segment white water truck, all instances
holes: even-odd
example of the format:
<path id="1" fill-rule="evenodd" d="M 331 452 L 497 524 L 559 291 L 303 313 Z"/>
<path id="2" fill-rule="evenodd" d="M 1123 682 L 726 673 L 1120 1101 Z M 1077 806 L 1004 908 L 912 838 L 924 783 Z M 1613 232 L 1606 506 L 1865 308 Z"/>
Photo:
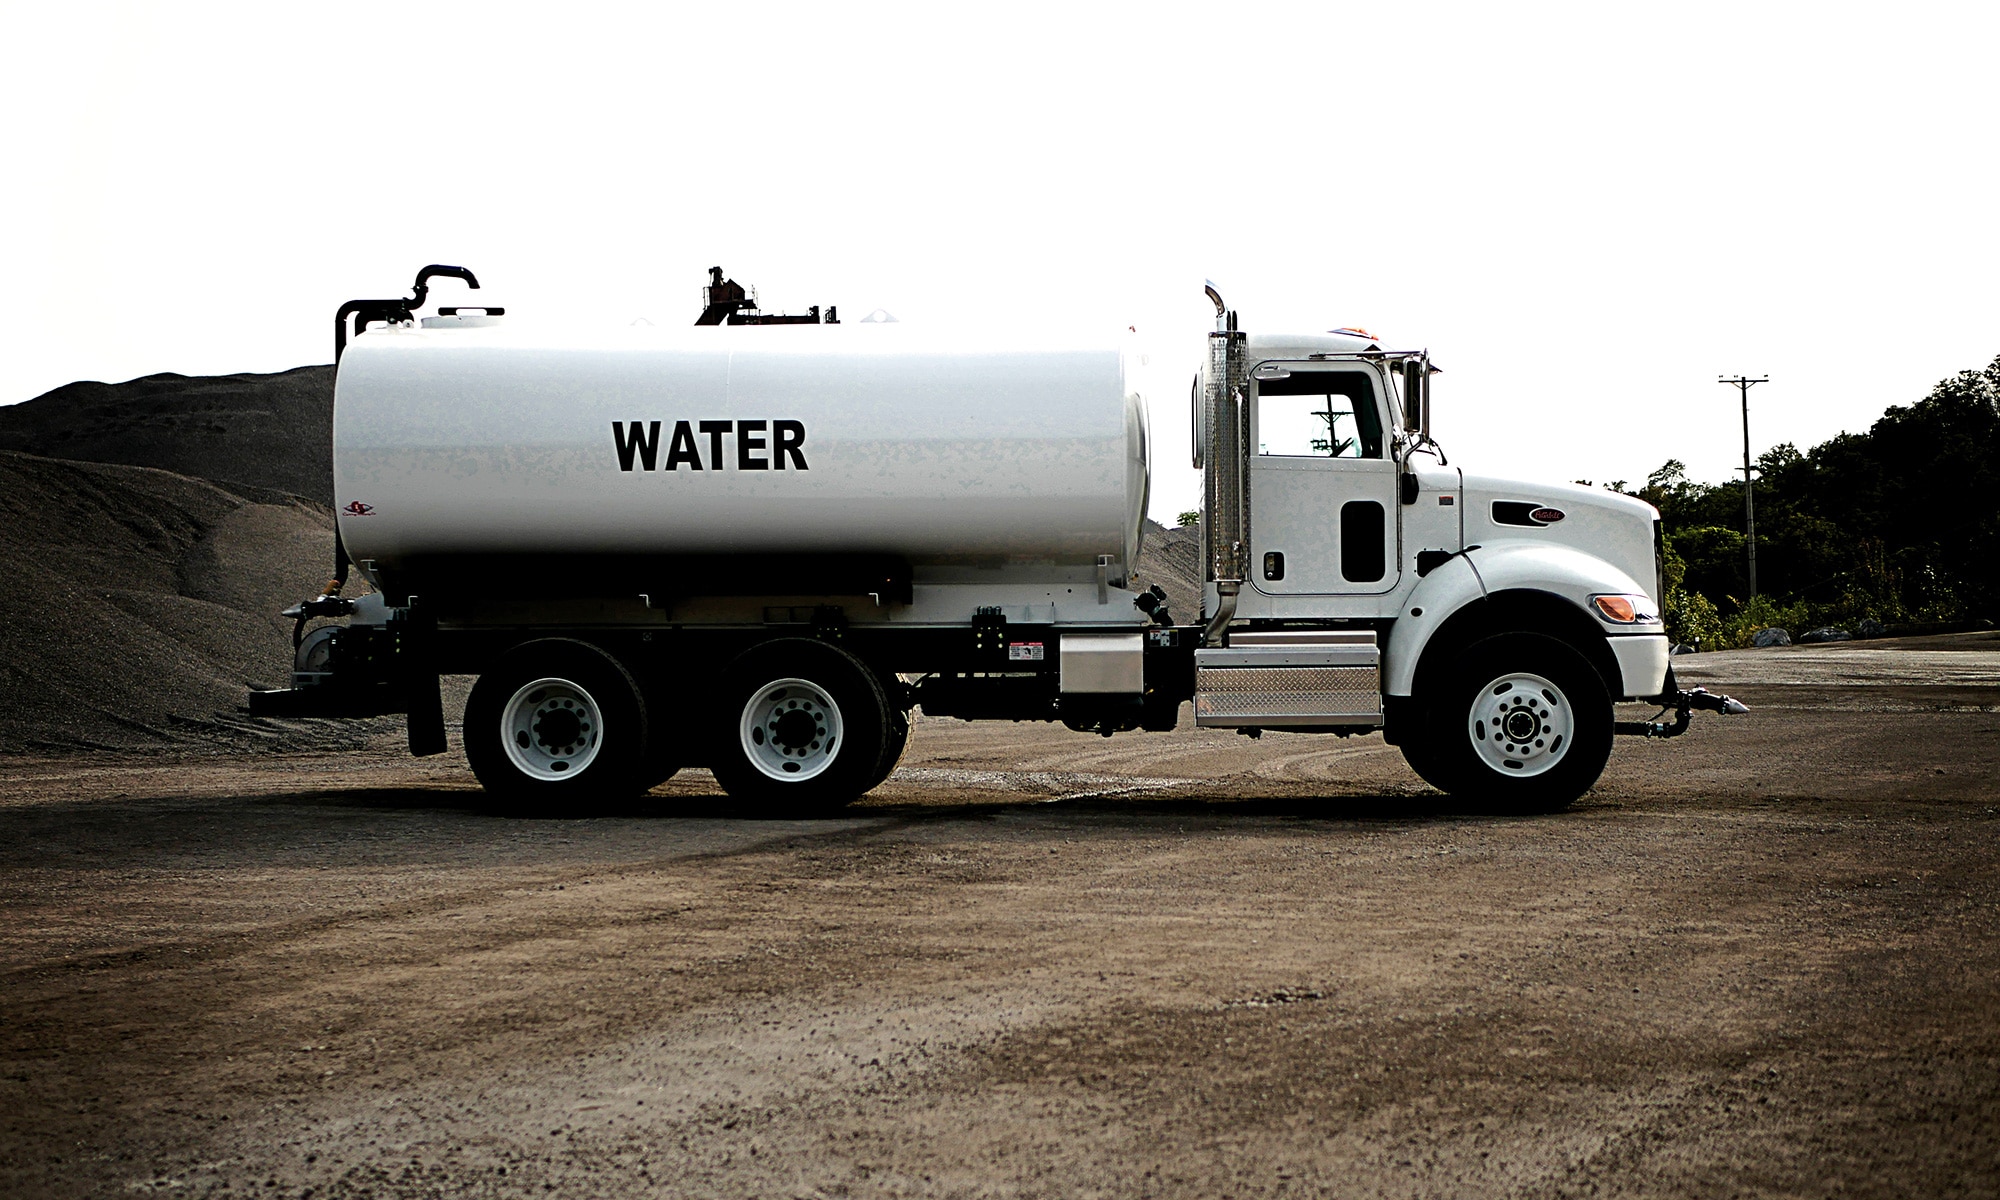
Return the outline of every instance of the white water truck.
<path id="1" fill-rule="evenodd" d="M 1218 321 L 1192 395 L 1206 577 L 1199 620 L 1181 624 L 1135 575 L 1149 486 L 1147 409 L 1117 344 L 1044 340 L 1030 346 L 900 325 L 766 314 L 717 268 L 696 328 L 617 327 L 583 337 L 514 327 L 500 308 L 446 307 L 418 320 L 432 277 L 478 281 L 461 267 L 430 266 L 407 300 L 349 302 L 337 315 L 333 448 L 337 523 L 336 578 L 299 606 L 292 687 L 250 693 L 252 713 L 279 716 L 407 715 L 413 754 L 445 750 L 439 675 L 476 675 L 462 730 L 471 769 L 501 804 L 529 810 L 638 794 L 688 766 L 708 767 L 731 797 L 764 811 L 824 812 L 852 802 L 885 780 L 903 753 L 912 708 L 953 718 L 1060 721 L 1077 731 L 1173 730 L 1189 701 L 1195 726 L 1348 735 L 1380 730 L 1426 782 L 1482 807 L 1542 812 L 1567 806 L 1597 781 L 1617 733 L 1674 737 L 1697 709 L 1744 712 L 1733 699 L 1675 687 L 1664 626 L 1658 512 L 1622 494 L 1466 474 L 1431 439 L 1428 352 L 1385 349 L 1366 333 L 1250 334 L 1210 286 Z M 1660 704 L 1655 720 L 1618 723 L 1618 700 Z M 350 562 L 374 590 L 343 597 Z"/>

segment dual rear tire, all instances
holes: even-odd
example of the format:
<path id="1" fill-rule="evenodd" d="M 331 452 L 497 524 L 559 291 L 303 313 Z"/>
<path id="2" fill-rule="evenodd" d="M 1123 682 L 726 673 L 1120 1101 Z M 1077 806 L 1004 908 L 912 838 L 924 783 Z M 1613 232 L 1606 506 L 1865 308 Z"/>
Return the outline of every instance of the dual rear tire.
<path id="1" fill-rule="evenodd" d="M 855 656 L 833 645 L 805 639 L 785 639 L 764 644 L 743 654 L 722 673 L 712 768 L 718 781 L 733 798 L 775 815 L 810 815 L 838 810 L 884 781 L 900 757 L 908 732 L 907 716 L 891 704 L 881 679 Z"/>
<path id="2" fill-rule="evenodd" d="M 466 756 L 478 780 L 500 806 L 515 811 L 559 812 L 570 807 L 630 797 L 652 785 L 648 713 L 641 689 L 625 666 L 593 645 L 570 639 L 543 639 L 516 646 L 479 677 L 468 700 L 464 723 Z"/>
<path id="3" fill-rule="evenodd" d="M 706 759 L 729 796 L 764 814 L 807 815 L 837 810 L 881 783 L 899 761 L 909 733 L 908 714 L 891 702 L 881 679 L 861 660 L 837 647 L 809 639 L 786 639 L 758 645 L 727 666 L 714 683 L 711 704 L 669 706 L 656 690 L 654 704 L 626 666 L 597 647 L 573 639 L 543 639 L 517 646 L 477 681 L 465 711 L 465 748 L 472 770 L 497 804 L 514 811 L 556 812 L 580 804 L 626 800 L 672 777 L 684 758 Z M 691 746 L 682 727 L 700 734 Z"/>

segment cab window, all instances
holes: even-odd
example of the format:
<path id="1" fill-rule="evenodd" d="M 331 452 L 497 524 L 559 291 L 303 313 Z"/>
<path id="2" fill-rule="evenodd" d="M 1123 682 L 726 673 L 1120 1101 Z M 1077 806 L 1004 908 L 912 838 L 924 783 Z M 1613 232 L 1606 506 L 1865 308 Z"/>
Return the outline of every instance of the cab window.
<path id="1" fill-rule="evenodd" d="M 1370 375 L 1362 372 L 1294 371 L 1288 378 L 1258 381 L 1258 454 L 1271 457 L 1381 458 L 1383 454 L 1382 426 Z"/>

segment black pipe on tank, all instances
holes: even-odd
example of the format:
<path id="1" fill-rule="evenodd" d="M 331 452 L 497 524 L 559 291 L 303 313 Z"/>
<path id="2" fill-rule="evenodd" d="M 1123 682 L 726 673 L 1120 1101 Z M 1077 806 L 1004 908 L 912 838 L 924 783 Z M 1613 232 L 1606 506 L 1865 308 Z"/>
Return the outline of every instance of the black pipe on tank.
<path id="1" fill-rule="evenodd" d="M 429 281 L 434 278 L 458 278 L 475 290 L 481 288 L 475 276 L 468 268 L 442 264 L 432 264 L 424 267 L 417 273 L 411 296 L 406 299 L 372 300 L 352 300 L 340 306 L 336 315 L 335 342 L 335 360 L 337 365 L 343 353 L 348 337 L 348 318 L 351 314 L 357 317 L 354 332 L 357 337 L 373 320 L 395 323 L 413 320 L 413 311 L 427 301 Z"/>

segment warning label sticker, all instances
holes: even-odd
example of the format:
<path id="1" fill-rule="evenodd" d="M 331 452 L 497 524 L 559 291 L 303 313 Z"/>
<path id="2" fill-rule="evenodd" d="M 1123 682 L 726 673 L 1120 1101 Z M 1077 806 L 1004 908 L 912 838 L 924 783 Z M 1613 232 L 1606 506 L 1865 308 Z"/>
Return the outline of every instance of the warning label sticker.
<path id="1" fill-rule="evenodd" d="M 1010 661 L 1045 661 L 1044 642 L 1015 642 L 1008 645 L 1008 657 Z"/>

